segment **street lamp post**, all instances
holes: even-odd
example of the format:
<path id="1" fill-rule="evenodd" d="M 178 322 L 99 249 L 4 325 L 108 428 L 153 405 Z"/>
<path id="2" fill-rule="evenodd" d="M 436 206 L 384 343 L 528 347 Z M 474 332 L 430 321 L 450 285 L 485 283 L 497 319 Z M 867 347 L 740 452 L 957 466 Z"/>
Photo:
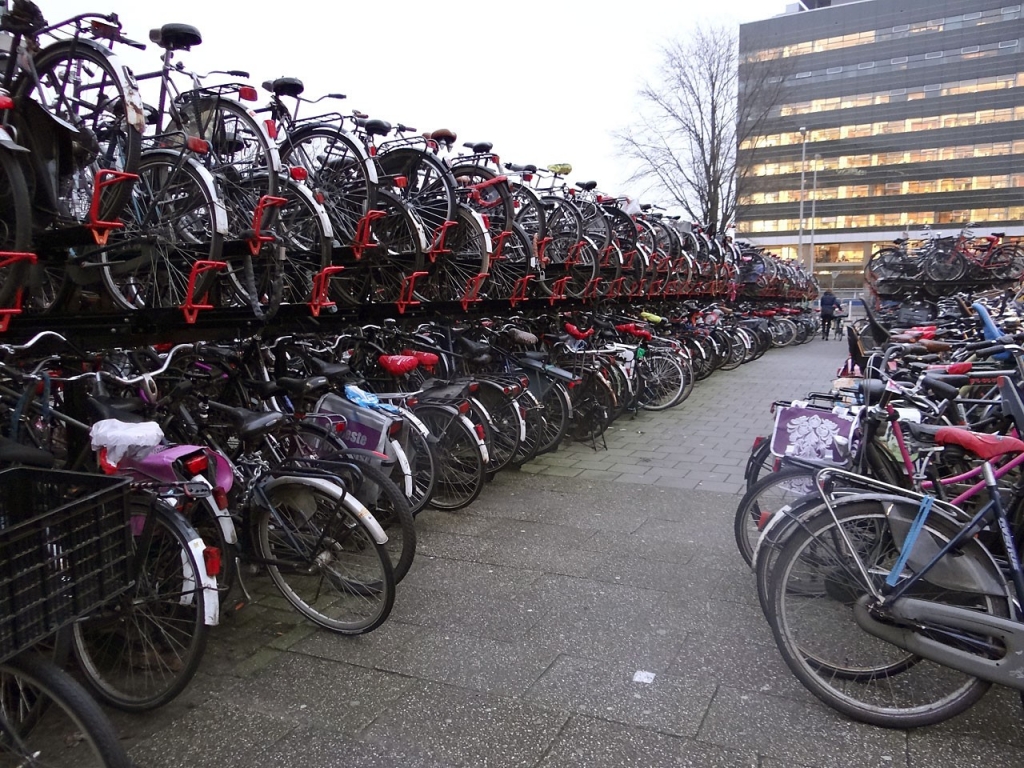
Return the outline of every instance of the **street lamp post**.
<path id="1" fill-rule="evenodd" d="M 799 214 L 798 255 L 798 261 L 803 264 L 805 260 L 803 248 L 804 208 L 805 186 L 806 148 L 807 127 L 800 127 L 799 131 L 802 139 L 800 189 Z"/>
<path id="2" fill-rule="evenodd" d="M 813 157 L 814 165 L 812 179 L 812 185 L 810 239 L 810 272 L 813 276 L 816 258 L 815 243 L 816 198 L 817 196 L 817 176 L 819 160 L 823 159 L 821 155 L 816 153 Z"/>

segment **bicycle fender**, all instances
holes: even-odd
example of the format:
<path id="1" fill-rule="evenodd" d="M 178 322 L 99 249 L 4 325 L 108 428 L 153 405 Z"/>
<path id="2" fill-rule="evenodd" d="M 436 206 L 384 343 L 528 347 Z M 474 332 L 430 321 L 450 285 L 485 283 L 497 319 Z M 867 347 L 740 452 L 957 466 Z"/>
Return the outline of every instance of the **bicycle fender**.
<path id="1" fill-rule="evenodd" d="M 322 236 L 329 239 L 334 237 L 333 230 L 328 213 L 322 204 L 318 202 L 312 192 L 305 184 L 295 183 L 288 183 L 288 190 L 290 192 L 304 198 L 311 209 L 315 211 L 320 223 L 321 231 Z"/>
<path id="2" fill-rule="evenodd" d="M 413 475 L 407 455 L 397 440 L 391 440 L 391 447 L 403 473 L 403 485 L 405 496 L 411 498 L 414 492 L 413 481 Z"/>
<path id="3" fill-rule="evenodd" d="M 135 130 L 141 134 L 145 132 L 145 116 L 142 98 L 134 75 L 129 67 L 121 62 L 118 56 L 96 41 L 84 38 L 77 38 L 73 40 L 60 41 L 43 49 L 46 53 L 63 48 L 86 47 L 107 59 L 122 91 L 124 92 L 126 101 L 126 115 L 129 125 Z"/>
<path id="4" fill-rule="evenodd" d="M 0 146 L 15 152 L 29 152 L 28 148 L 22 146 L 16 142 L 7 128 L 3 126 L 0 126 Z"/>
<path id="5" fill-rule="evenodd" d="M 212 174 L 201 164 L 190 157 L 185 160 L 202 179 L 207 188 L 214 203 L 215 227 L 218 234 L 225 235 L 229 234 L 228 222 L 226 209 L 220 195 L 217 190 L 217 185 Z M 147 155 L 152 155 L 160 153 L 176 162 L 180 159 L 180 153 L 174 150 L 155 149 L 157 150 L 147 150 Z"/>
<path id="6" fill-rule="evenodd" d="M 284 485 L 296 485 L 313 486 L 332 497 L 339 503 L 343 505 L 366 525 L 376 543 L 382 545 L 387 543 L 388 537 L 378 522 L 366 507 L 350 493 L 336 483 L 323 478 L 286 476 L 276 477 L 266 483 L 263 490 L 267 490 Z"/>

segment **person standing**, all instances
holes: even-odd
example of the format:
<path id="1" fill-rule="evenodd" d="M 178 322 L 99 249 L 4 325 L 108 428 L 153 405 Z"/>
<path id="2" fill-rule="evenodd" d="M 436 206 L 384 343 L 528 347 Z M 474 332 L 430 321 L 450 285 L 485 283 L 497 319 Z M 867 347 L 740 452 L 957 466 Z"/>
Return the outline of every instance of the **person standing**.
<path id="1" fill-rule="evenodd" d="M 830 332 L 837 309 L 841 307 L 840 302 L 831 290 L 826 290 L 822 296 L 820 302 L 820 306 L 822 333 L 822 340 L 828 340 Z"/>

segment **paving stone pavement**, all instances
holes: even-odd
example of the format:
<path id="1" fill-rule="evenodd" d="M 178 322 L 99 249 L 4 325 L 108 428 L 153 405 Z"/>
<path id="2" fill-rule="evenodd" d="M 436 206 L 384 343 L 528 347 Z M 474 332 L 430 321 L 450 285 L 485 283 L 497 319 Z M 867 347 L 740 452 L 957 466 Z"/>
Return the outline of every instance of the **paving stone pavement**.
<path id="1" fill-rule="evenodd" d="M 112 715 L 139 768 L 209 765 L 414 768 L 538 767 L 666 768 L 670 766 L 819 767 L 1019 766 L 1024 758 L 1024 724 L 1016 695 L 995 689 L 967 713 L 940 726 L 908 732 L 867 727 L 839 717 L 803 689 L 782 662 L 758 608 L 752 578 L 734 550 L 731 524 L 742 467 L 753 437 L 771 428 L 768 403 L 826 384 L 842 360 L 841 345 L 817 341 L 802 348 L 772 351 L 761 361 L 702 383 L 683 407 L 621 423 L 609 435 L 607 453 L 576 445 L 530 465 L 524 473 L 501 473 L 471 508 L 453 514 L 427 510 L 416 520 L 421 543 L 412 571 L 399 588 L 393 617 L 379 631 L 356 639 L 330 635 L 299 619 L 262 577 L 249 585 L 261 598 L 217 627 L 197 678 L 186 692 L 161 711 L 139 716 Z"/>

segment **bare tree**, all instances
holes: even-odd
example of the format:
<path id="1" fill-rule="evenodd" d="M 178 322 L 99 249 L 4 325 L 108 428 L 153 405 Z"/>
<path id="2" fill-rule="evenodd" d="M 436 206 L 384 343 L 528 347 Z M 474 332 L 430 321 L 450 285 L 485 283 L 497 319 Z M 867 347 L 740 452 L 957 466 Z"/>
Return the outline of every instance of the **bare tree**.
<path id="1" fill-rule="evenodd" d="M 765 119 L 778 104 L 782 89 L 782 59 L 762 57 L 755 61 L 743 61 L 741 74 L 736 31 L 728 26 L 697 27 L 690 38 L 665 45 L 657 83 L 646 83 L 639 92 L 642 107 L 633 125 L 615 134 L 624 152 L 637 164 L 632 180 L 649 182 L 651 189 L 660 192 L 714 232 L 724 231 L 737 213 L 737 185 L 745 178 L 753 161 L 753 152 L 744 150 L 742 167 L 737 162 L 737 147 L 749 141 L 756 150 L 756 138 Z"/>

